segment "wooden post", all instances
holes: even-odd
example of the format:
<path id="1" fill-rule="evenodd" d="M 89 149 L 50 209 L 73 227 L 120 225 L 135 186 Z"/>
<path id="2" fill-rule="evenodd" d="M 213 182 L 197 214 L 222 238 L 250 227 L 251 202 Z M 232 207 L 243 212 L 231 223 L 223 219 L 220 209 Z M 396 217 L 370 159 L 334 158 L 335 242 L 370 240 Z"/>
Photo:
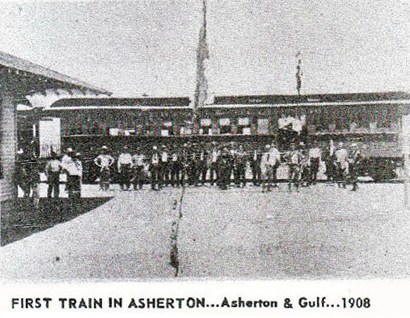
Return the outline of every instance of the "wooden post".
<path id="1" fill-rule="evenodd" d="M 11 89 L 8 89 L 8 84 L 3 82 L 0 91 L 0 110 L 1 114 L 0 119 L 1 120 L 0 127 L 0 142 L 1 162 L 3 175 L 0 181 L 0 185 L 1 191 L 0 196 L 1 201 L 13 199 L 17 197 L 17 189 L 14 181 L 15 163 L 15 159 L 17 144 L 17 112 L 16 107 Z"/>
<path id="2" fill-rule="evenodd" d="M 17 111 L 14 99 L 13 90 L 11 89 L 7 79 L 0 72 L 0 163 L 1 167 L 0 184 L 0 212 L 1 218 L 0 223 L 1 229 L 9 226 L 11 216 L 16 212 L 15 207 L 15 200 L 17 197 L 17 187 L 15 181 L 15 176 L 17 141 Z M 0 245 L 4 244 L 4 236 L 0 229 L 1 236 Z"/>

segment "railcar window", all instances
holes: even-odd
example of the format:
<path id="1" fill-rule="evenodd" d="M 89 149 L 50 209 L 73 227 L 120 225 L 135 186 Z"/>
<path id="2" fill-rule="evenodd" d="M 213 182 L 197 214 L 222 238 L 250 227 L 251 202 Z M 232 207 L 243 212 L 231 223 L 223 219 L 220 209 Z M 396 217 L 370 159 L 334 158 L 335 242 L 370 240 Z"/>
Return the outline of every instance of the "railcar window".
<path id="1" fill-rule="evenodd" d="M 202 135 L 212 135 L 212 130 L 211 125 L 212 127 L 212 122 L 210 118 L 202 118 L 200 122 L 201 127 L 199 133 Z"/>
<path id="2" fill-rule="evenodd" d="M 314 124 L 316 130 L 320 132 L 325 130 L 326 128 L 326 126 L 324 118 L 324 111 L 322 110 L 316 109 L 314 115 L 315 119 L 313 124 Z"/>
<path id="3" fill-rule="evenodd" d="M 262 118 L 258 119 L 258 125 L 257 130 L 258 128 L 258 134 L 268 134 L 269 132 L 269 120 L 265 118 Z"/>
<path id="4" fill-rule="evenodd" d="M 394 111 L 393 109 L 389 109 L 387 112 L 387 116 L 386 123 L 385 127 L 391 128 L 394 121 L 395 121 L 394 118 L 395 116 Z"/>
<path id="5" fill-rule="evenodd" d="M 98 122 L 94 122 L 93 126 L 92 124 L 91 134 L 94 135 L 99 135 L 100 133 L 99 125 Z"/>
<path id="6" fill-rule="evenodd" d="M 221 118 L 220 120 L 219 118 L 220 134 L 230 134 L 231 132 L 231 126 L 230 119 L 228 118 Z"/>
<path id="7" fill-rule="evenodd" d="M 202 118 L 200 122 L 201 126 L 203 127 L 207 127 L 211 126 L 211 119 L 209 118 Z"/>
<path id="8" fill-rule="evenodd" d="M 242 117 L 238 118 L 238 121 L 237 134 L 241 134 L 245 135 L 246 134 L 250 134 L 250 122 L 248 117 Z"/>
<path id="9" fill-rule="evenodd" d="M 273 131 L 277 131 L 279 127 L 278 126 L 278 120 L 279 120 L 277 111 L 273 111 L 271 115 L 271 123 L 272 129 Z"/>
<path id="10" fill-rule="evenodd" d="M 242 118 L 238 118 L 238 125 L 241 126 L 248 126 L 249 124 L 249 118 L 245 117 L 240 117 Z"/>
<path id="11" fill-rule="evenodd" d="M 173 135 L 173 122 L 171 121 L 165 121 L 162 123 L 161 136 L 169 136 Z"/>
<path id="12" fill-rule="evenodd" d="M 77 122 L 76 128 L 74 134 L 79 135 L 83 134 L 82 133 L 83 128 L 83 124 L 82 124 L 81 120 Z"/>

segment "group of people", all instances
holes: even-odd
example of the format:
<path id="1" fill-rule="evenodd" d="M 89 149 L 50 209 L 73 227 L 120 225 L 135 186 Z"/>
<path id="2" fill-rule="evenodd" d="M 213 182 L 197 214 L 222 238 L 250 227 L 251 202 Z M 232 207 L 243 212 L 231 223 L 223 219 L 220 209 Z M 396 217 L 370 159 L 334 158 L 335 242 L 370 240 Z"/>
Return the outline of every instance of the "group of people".
<path id="1" fill-rule="evenodd" d="M 43 172 L 47 178 L 48 187 L 47 192 L 47 198 L 58 198 L 60 194 L 60 175 L 65 173 L 67 182 L 65 189 L 68 193 L 68 197 L 74 199 L 79 199 L 81 196 L 81 183 L 83 172 L 83 167 L 80 153 L 75 153 L 72 148 L 68 148 L 64 156 L 60 159 L 55 151 L 51 151 L 50 157 L 47 161 L 43 170 L 40 158 L 35 151 L 23 151 L 21 148 L 18 152 L 16 175 L 16 182 L 23 192 L 23 197 L 27 198 L 30 197 L 34 198 L 34 205 L 38 207 L 39 193 L 40 173 Z"/>
<path id="2" fill-rule="evenodd" d="M 181 146 L 175 145 L 153 145 L 149 151 L 138 146 L 133 153 L 125 145 L 118 157 L 114 158 L 107 146 L 103 146 L 93 163 L 98 170 L 100 190 L 108 191 L 113 178 L 113 173 L 117 172 L 122 191 L 143 189 L 144 184 L 149 183 L 153 190 L 159 190 L 168 186 L 179 187 L 187 185 L 198 186 L 208 183 L 212 186 L 217 185 L 224 190 L 231 186 L 244 187 L 249 180 L 256 186 L 261 186 L 262 192 L 269 192 L 278 185 L 277 173 L 280 166 L 287 166 L 288 189 L 299 191 L 300 187 L 313 185 L 317 183 L 320 167 L 324 166 L 328 181 L 337 183 L 339 188 L 346 188 L 347 183 L 351 183 L 353 192 L 358 189 L 357 179 L 362 158 L 358 145 L 354 143 L 347 149 L 341 141 L 337 147 L 332 146 L 322 149 L 316 141 L 307 146 L 303 143 L 291 143 L 288 150 L 280 152 L 275 142 L 245 150 L 243 145 L 232 142 L 228 144 L 219 144 L 215 142 L 206 145 L 202 143 L 195 144 L 188 142 Z M 66 190 L 70 198 L 80 198 L 83 167 L 80 153 L 75 152 L 69 147 L 61 158 L 53 151 L 43 170 L 47 178 L 48 186 L 47 196 L 58 198 L 60 193 L 60 175 L 64 173 L 67 177 Z M 17 182 L 26 197 L 32 196 L 37 205 L 39 200 L 38 187 L 42 170 L 38 156 L 20 151 L 18 153 Z M 251 180 L 246 179 L 248 166 L 251 174 Z"/>
<path id="3" fill-rule="evenodd" d="M 318 142 L 314 142 L 308 147 L 302 142 L 298 144 L 292 143 L 287 151 L 280 152 L 276 143 L 266 144 L 262 150 L 258 145 L 250 150 L 245 151 L 243 145 L 232 142 L 228 144 L 219 145 L 216 141 L 209 145 L 186 143 L 180 146 L 163 145 L 159 147 L 153 144 L 151 151 L 144 150 L 139 146 L 132 155 L 126 145 L 116 160 L 109 152 L 108 147 L 103 146 L 100 153 L 93 161 L 98 166 L 100 187 L 104 191 L 108 190 L 113 171 L 117 170 L 121 189 L 125 191 L 132 189 L 137 190 L 142 189 L 145 183 L 150 183 L 152 189 L 157 190 L 167 186 L 179 187 L 186 185 L 200 186 L 206 183 L 218 185 L 221 189 L 226 189 L 233 184 L 238 187 L 243 187 L 248 183 L 246 172 L 249 166 L 251 173 L 251 182 L 257 186 L 262 185 L 262 192 L 268 192 L 277 186 L 277 170 L 282 165 L 288 165 L 288 188 L 291 192 L 294 187 L 298 192 L 300 187 L 313 185 L 317 183 L 319 171 L 323 161 L 326 167 L 326 174 L 329 181 L 337 182 L 339 187 L 346 188 L 346 183 L 351 182 L 354 192 L 358 188 L 357 184 L 358 168 L 362 157 L 358 145 L 353 143 L 348 151 L 340 142 L 337 149 L 331 147 L 323 152 Z"/>

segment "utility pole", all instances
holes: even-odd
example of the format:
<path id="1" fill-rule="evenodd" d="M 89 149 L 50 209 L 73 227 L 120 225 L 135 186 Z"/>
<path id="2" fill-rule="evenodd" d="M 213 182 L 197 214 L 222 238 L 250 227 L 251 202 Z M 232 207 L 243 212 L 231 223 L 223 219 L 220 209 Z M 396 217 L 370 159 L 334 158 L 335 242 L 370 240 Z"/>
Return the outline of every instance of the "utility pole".
<path id="1" fill-rule="evenodd" d="M 301 57 L 301 51 L 297 51 L 299 52 L 296 54 L 297 61 L 297 65 L 296 70 L 297 68 L 296 75 L 296 87 L 298 94 L 298 96 L 301 96 L 302 80 L 303 72 L 302 74 L 301 67 L 302 62 Z"/>
<path id="2" fill-rule="evenodd" d="M 203 107 L 207 98 L 207 92 L 208 88 L 207 81 L 205 73 L 205 60 L 209 59 L 209 54 L 207 42 L 207 22 L 206 18 L 207 6 L 207 0 L 202 0 L 202 22 L 200 31 L 199 36 L 199 41 L 197 51 L 196 76 L 196 85 L 193 108 L 192 115 L 192 134 L 194 135 L 198 134 L 199 129 L 198 116 L 198 110 Z"/>

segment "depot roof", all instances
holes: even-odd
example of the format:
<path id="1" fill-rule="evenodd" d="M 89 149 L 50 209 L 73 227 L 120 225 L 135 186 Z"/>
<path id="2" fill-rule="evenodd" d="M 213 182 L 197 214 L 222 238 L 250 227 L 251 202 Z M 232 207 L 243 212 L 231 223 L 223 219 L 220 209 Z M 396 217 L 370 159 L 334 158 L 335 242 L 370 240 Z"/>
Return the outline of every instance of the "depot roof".
<path id="1" fill-rule="evenodd" d="M 111 95 L 111 92 L 106 90 L 65 75 L 42 66 L 23 59 L 0 51 L 0 75 L 4 82 L 11 83 L 11 87 L 16 91 L 16 95 L 23 96 L 32 94 L 36 92 L 43 92 L 47 89 L 61 89 L 68 90 L 77 89 L 83 92 L 91 92 L 95 94 L 102 94 Z"/>

